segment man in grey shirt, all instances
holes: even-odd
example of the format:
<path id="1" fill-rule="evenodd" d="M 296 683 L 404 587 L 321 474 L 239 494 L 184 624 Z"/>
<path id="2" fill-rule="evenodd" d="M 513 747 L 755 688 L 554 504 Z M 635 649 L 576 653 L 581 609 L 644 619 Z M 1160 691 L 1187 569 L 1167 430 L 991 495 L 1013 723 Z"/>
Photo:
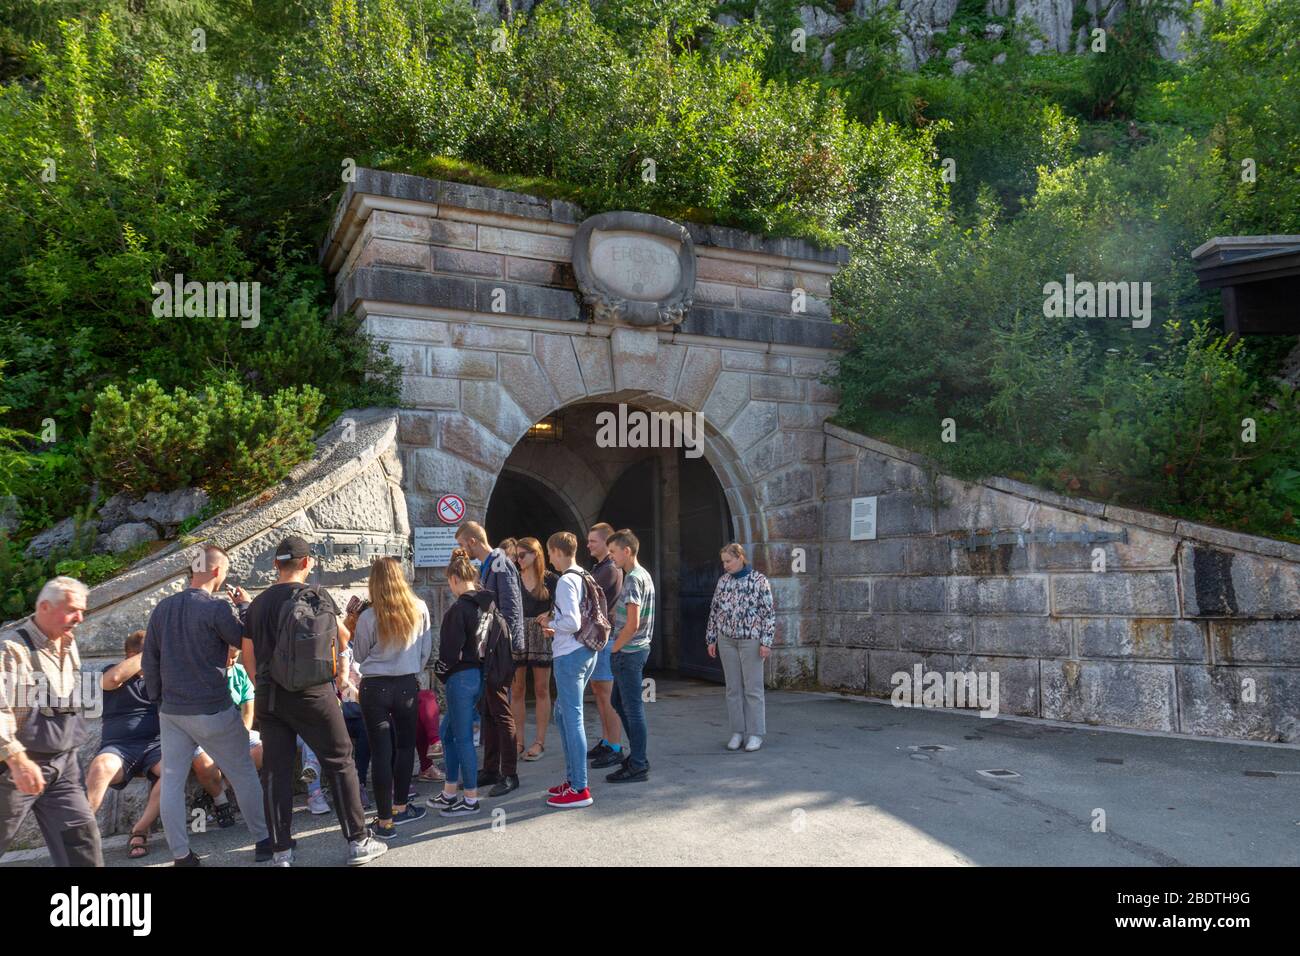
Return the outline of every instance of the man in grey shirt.
<path id="1" fill-rule="evenodd" d="M 240 647 L 244 629 L 242 618 L 250 600 L 242 588 L 230 589 L 238 609 L 219 595 L 229 570 L 229 558 L 220 547 L 205 545 L 195 563 L 188 588 L 161 601 L 150 614 L 142 655 L 142 670 L 149 699 L 158 702 L 163 771 L 160 807 L 165 834 L 176 866 L 198 866 L 199 858 L 190 850 L 184 787 L 196 745 L 201 746 L 232 784 L 248 829 L 256 842 L 255 857 L 259 862 L 271 859 L 272 851 L 265 819 L 262 788 L 248 747 L 248 732 L 229 694 L 226 671 L 228 647 Z"/>

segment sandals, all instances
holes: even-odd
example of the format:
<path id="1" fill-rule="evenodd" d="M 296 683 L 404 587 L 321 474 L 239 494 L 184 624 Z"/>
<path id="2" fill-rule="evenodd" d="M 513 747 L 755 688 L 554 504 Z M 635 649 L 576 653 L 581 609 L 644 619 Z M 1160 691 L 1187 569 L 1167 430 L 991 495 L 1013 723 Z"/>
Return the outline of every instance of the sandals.
<path id="1" fill-rule="evenodd" d="M 523 759 L 528 762 L 532 762 L 540 759 L 545 754 L 545 747 L 541 742 L 535 741 L 523 756 Z"/>
<path id="2" fill-rule="evenodd" d="M 419 772 L 417 779 L 428 782 L 441 782 L 445 780 L 445 774 L 436 764 L 432 764 L 427 768 Z"/>
<path id="3" fill-rule="evenodd" d="M 130 836 L 128 852 L 129 859 L 138 859 L 147 855 L 149 851 L 147 846 L 148 840 L 148 832 L 144 833 L 132 832 Z"/>

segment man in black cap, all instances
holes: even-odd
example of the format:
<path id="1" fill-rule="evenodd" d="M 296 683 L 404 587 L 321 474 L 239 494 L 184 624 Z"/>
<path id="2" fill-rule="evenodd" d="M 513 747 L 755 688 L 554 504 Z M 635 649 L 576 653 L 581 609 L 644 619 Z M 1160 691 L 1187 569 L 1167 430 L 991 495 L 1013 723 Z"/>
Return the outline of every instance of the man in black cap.
<path id="1" fill-rule="evenodd" d="M 289 665 L 283 652 L 277 659 L 276 648 L 281 641 L 310 639 L 316 633 L 334 642 L 330 649 L 335 661 L 352 637 L 330 595 L 322 588 L 306 584 L 314 563 L 307 540 L 291 535 L 283 540 L 274 555 L 278 581 L 254 600 L 246 615 L 243 653 L 247 669 L 255 675 L 255 710 L 263 745 L 263 779 L 267 822 L 274 851 L 273 865 L 290 866 L 293 860 L 291 830 L 293 805 L 294 763 L 299 735 L 319 758 L 323 776 L 331 789 L 342 832 L 348 843 L 348 865 L 363 865 L 388 849 L 367 830 L 352 744 L 328 664 L 329 654 L 325 655 L 325 670 L 312 672 L 311 667 L 323 664 L 320 655 Z M 277 668 L 278 680 L 272 678 L 274 664 Z"/>

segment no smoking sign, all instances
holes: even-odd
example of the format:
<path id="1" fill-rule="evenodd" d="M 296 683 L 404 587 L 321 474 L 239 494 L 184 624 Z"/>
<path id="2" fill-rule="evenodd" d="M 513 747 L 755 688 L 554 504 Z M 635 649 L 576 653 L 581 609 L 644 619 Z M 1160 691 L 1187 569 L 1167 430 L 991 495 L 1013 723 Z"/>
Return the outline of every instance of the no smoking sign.
<path id="1" fill-rule="evenodd" d="M 437 501 L 436 509 L 439 519 L 446 524 L 457 524 L 463 519 L 465 512 L 465 504 L 459 496 L 453 495 L 444 495 Z"/>

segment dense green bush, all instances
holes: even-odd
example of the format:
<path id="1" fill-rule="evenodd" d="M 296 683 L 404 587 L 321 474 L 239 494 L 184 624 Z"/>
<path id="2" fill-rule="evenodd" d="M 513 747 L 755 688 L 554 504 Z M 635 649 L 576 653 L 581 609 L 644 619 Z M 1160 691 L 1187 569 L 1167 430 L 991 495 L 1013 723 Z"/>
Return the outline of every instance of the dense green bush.
<path id="1" fill-rule="evenodd" d="M 991 194 L 975 204 L 984 211 L 972 229 L 941 222 L 910 255 L 890 255 L 888 249 L 856 256 L 836 283 L 834 312 L 854 332 L 854 347 L 840 361 L 841 417 L 872 433 L 930 453 L 943 466 L 970 479 L 998 472 L 1074 492 L 1272 534 L 1299 537 L 1294 497 L 1300 461 L 1300 406 L 1269 378 L 1278 352 L 1270 343 L 1231 344 L 1207 324 L 1219 303 L 1197 287 L 1189 250 L 1201 241 L 1205 212 L 1192 206 L 1171 167 L 1190 154 L 1187 140 L 1152 143 L 1121 164 L 1104 157 L 1081 160 L 1055 171 L 1041 170 L 1037 190 L 1016 219 L 1000 222 Z M 1045 283 L 1063 282 L 1067 271 L 1081 280 L 1151 282 L 1150 328 L 1134 328 L 1128 320 L 1049 317 L 1044 314 Z M 1244 417 L 1257 420 L 1258 440 L 1247 445 L 1239 439 Z M 956 422 L 956 443 L 941 442 L 941 422 L 948 417 Z"/>
<path id="2" fill-rule="evenodd" d="M 1088 107 L 1094 119 L 1130 115 L 1139 96 L 1155 79 L 1160 72 L 1162 63 L 1159 52 L 1160 26 L 1164 21 L 1186 18 L 1186 7 L 1175 0 L 1127 0 L 1116 22 L 1106 30 L 1104 51 L 1090 52 L 1086 62 L 1085 77 L 1088 88 Z"/>
<path id="3" fill-rule="evenodd" d="M 278 390 L 269 400 L 231 380 L 217 381 L 195 394 L 179 388 L 169 393 L 150 379 L 126 393 L 110 385 L 97 397 L 87 448 L 92 469 L 107 489 L 124 491 L 135 495 L 193 485 L 201 486 L 214 497 L 227 498 L 260 490 L 283 478 L 292 467 L 310 455 L 312 434 L 323 396 L 311 386 Z"/>
<path id="4" fill-rule="evenodd" d="M 974 209 L 980 188 L 991 188 L 1008 215 L 1018 211 L 1020 201 L 1033 195 L 1040 169 L 1057 170 L 1075 159 L 1080 134 L 1078 121 L 1067 114 L 1057 102 L 1019 90 L 1015 82 L 982 72 L 970 78 L 918 76 L 911 89 L 928 105 L 923 114 L 930 119 L 949 121 L 937 134 L 936 145 L 941 157 L 955 160 L 955 180 L 950 188 L 955 207 L 965 212 Z"/>
<path id="5" fill-rule="evenodd" d="M 1132 354 L 1111 357 L 1100 380 L 1098 420 L 1064 476 L 1088 493 L 1105 499 L 1119 495 L 1164 512 L 1201 517 L 1223 525 L 1299 535 L 1300 491 L 1297 452 L 1300 447 L 1300 399 L 1293 389 L 1253 378 L 1247 373 L 1243 342 L 1232 342 L 1200 324 L 1186 337 L 1176 322 L 1166 326 L 1167 342 L 1141 362 Z"/>
<path id="6" fill-rule="evenodd" d="M 0 393 L 17 423 L 32 430 L 47 417 L 56 420 L 61 437 L 84 433 L 94 397 L 107 383 L 155 379 L 166 388 L 189 387 L 212 369 L 244 377 L 267 395 L 283 385 L 315 383 L 323 393 L 322 417 L 353 405 L 356 398 L 380 391 L 392 402 L 392 374 L 353 325 L 330 321 L 324 276 L 306 258 L 320 237 L 287 234 L 242 180 L 225 177 L 214 157 L 245 151 L 235 140 L 248 131 L 219 124 L 230 107 L 220 63 L 192 54 L 179 37 L 122 34 L 120 25 L 104 17 L 92 24 L 64 23 L 53 46 L 33 45 L 31 63 L 41 82 L 0 87 L 0 202 L 24 215 L 0 217 L 0 328 L 10 365 Z M 153 284 L 181 273 L 187 280 L 260 282 L 260 322 L 246 329 L 236 318 L 177 318 L 155 315 Z M 258 205 L 256 232 L 242 232 L 230 212 L 248 200 Z"/>

